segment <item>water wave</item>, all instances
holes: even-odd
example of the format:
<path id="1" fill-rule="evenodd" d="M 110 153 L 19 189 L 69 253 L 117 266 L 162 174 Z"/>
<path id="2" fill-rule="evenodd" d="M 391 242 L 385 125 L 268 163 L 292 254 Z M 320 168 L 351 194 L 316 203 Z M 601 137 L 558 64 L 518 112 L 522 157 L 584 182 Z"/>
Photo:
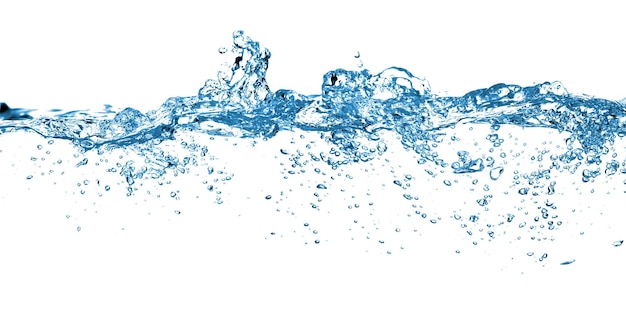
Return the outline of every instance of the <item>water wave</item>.
<path id="1" fill-rule="evenodd" d="M 82 156 L 93 150 L 99 154 L 118 149 L 134 151 L 138 157 L 114 168 L 128 183 L 128 196 L 133 194 L 136 180 L 160 178 L 168 172 L 184 173 L 187 166 L 200 164 L 196 161 L 210 152 L 210 147 L 188 140 L 189 134 L 244 138 L 271 138 L 282 132 L 299 131 L 318 133 L 320 140 L 330 145 L 330 150 L 308 154 L 279 151 L 290 156 L 296 167 L 304 162 L 324 162 L 332 168 L 379 159 L 388 151 L 389 139 L 382 134 L 390 133 L 400 141 L 403 147 L 415 154 L 418 164 L 430 164 L 426 171 L 434 177 L 433 168 L 459 175 L 487 172 L 492 180 L 498 180 L 506 166 L 496 163 L 491 155 L 472 156 L 471 151 L 459 148 L 451 159 L 440 150 L 445 138 L 450 142 L 456 142 L 454 130 L 463 125 L 489 125 L 487 137 L 492 152 L 506 140 L 498 132 L 502 126 L 551 129 L 565 135 L 562 152 L 547 155 L 548 151 L 540 151 L 532 160 L 542 161 L 545 154 L 550 163 L 526 174 L 515 170 L 515 193 L 522 196 L 537 194 L 538 186 L 546 196 L 554 194 L 555 182 L 550 180 L 551 173 L 581 173 L 583 182 L 589 182 L 602 175 L 626 174 L 626 162 L 618 159 L 612 145 L 626 134 L 626 105 L 620 102 L 569 93 L 560 82 L 548 82 L 526 87 L 502 83 L 457 97 L 436 95 L 432 92 L 428 81 L 401 67 L 391 67 L 379 73 L 372 73 L 366 69 L 352 70 L 338 69 L 327 72 L 322 78 L 321 94 L 306 95 L 286 89 L 272 90 L 265 79 L 271 53 L 240 31 L 233 33 L 233 43 L 229 49 L 220 49 L 219 53 L 230 55 L 232 62 L 217 73 L 217 78 L 207 80 L 196 95 L 169 98 L 157 109 L 145 112 L 130 107 L 117 112 L 108 105 L 101 110 L 72 111 L 13 108 L 4 103 L 0 104 L 0 134 L 21 131 L 34 132 L 44 137 L 71 141 Z M 560 222 L 550 213 L 553 208 L 548 203 L 542 207 L 535 221 L 545 220 L 545 228 L 554 229 Z M 163 142 L 179 142 L 188 154 L 172 153 L 163 147 Z M 493 198 L 487 194 L 476 203 L 485 208 Z M 398 186 L 405 188 L 411 178 L 393 181 Z M 514 213 L 502 214 L 503 223 L 513 221 Z M 468 216 L 470 223 L 478 223 L 479 215 Z M 83 166 L 89 162 L 85 156 L 76 166 Z M 403 195 L 408 200 L 417 199 L 407 193 Z M 213 174 L 213 167 L 207 166 L 208 174 Z M 317 189 L 323 190 L 327 187 L 322 184 Z M 451 182 L 445 179 L 444 184 L 450 186 Z"/>

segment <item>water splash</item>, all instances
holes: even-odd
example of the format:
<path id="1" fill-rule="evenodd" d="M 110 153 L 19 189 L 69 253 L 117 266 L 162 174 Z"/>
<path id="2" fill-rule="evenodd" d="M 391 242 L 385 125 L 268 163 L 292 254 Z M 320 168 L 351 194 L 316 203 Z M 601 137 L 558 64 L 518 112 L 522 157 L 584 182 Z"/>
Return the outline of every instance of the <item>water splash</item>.
<path id="1" fill-rule="evenodd" d="M 131 107 L 115 112 L 109 105 L 99 111 L 43 111 L 10 107 L 4 103 L 0 103 L 0 133 L 33 132 L 45 138 L 68 140 L 81 156 L 75 167 L 90 165 L 87 154 L 94 151 L 98 156 L 123 150 L 129 159 L 105 170 L 124 177 L 127 195 L 132 196 L 138 187 L 138 181 L 163 178 L 167 174 L 186 174 L 190 166 L 206 168 L 206 175 L 217 178 L 202 181 L 209 192 L 216 192 L 216 203 L 222 202 L 218 184 L 229 181 L 234 174 L 212 168 L 211 146 L 196 143 L 198 136 L 202 135 L 266 140 L 285 132 L 316 133 L 319 139 L 312 143 L 329 148 L 318 153 L 311 150 L 311 142 L 306 145 L 308 151 L 280 149 L 280 154 L 287 156 L 292 164 L 286 175 L 297 175 L 296 169 L 316 164 L 326 164 L 333 170 L 383 159 L 395 140 L 412 153 L 429 177 L 448 176 L 442 180 L 447 189 L 462 185 L 461 177 L 473 177 L 470 185 L 473 191 L 478 182 L 477 176 L 485 170 L 492 183 L 503 183 L 505 175 L 512 180 L 511 194 L 532 199 L 538 208 L 535 214 L 526 205 L 490 216 L 489 207 L 498 202 L 487 183 L 480 189 L 485 193 L 475 201 L 482 212 L 454 214 L 453 219 L 462 222 L 461 227 L 473 238 L 479 233 L 489 242 L 498 236 L 497 228 L 519 219 L 523 215 L 534 216 L 528 221 L 519 221 L 519 229 L 529 226 L 534 232 L 531 240 L 549 239 L 544 232 L 562 226 L 562 218 L 555 214 L 556 206 L 548 200 L 537 204 L 538 197 L 555 195 L 557 173 L 580 174 L 583 182 L 626 173 L 626 161 L 619 161 L 613 145 L 626 134 L 626 105 L 621 102 L 570 94 L 560 82 L 547 82 L 528 87 L 500 84 L 470 92 L 460 97 L 440 96 L 431 92 L 429 82 L 400 67 L 392 67 L 374 75 L 360 65 L 358 71 L 335 69 L 322 76 L 321 94 L 305 95 L 292 90 L 271 90 L 265 79 L 271 53 L 240 31 L 233 33 L 233 46 L 220 49 L 219 53 L 228 55 L 233 61 L 217 73 L 217 78 L 207 80 L 195 96 L 168 98 L 159 108 L 144 113 Z M 529 158 L 539 166 L 533 171 L 521 172 L 506 161 L 519 156 L 501 149 L 507 137 L 500 131 L 503 126 L 554 130 L 565 137 L 554 153 L 545 148 Z M 478 152 L 460 145 L 459 130 L 487 125 L 488 152 Z M 393 181 L 393 185 L 403 189 L 402 196 L 406 201 L 415 202 L 421 198 L 409 192 L 413 177 L 407 174 Z M 330 181 L 313 183 L 319 201 L 310 203 L 317 210 L 323 194 L 332 188 Z M 426 218 L 426 212 L 415 210 L 413 214 Z M 434 224 L 442 218 L 428 219 Z M 315 167 L 315 173 L 322 173 L 321 168 Z M 539 262 L 548 257 L 544 252 Z M 450 154 L 446 144 L 454 150 Z"/>

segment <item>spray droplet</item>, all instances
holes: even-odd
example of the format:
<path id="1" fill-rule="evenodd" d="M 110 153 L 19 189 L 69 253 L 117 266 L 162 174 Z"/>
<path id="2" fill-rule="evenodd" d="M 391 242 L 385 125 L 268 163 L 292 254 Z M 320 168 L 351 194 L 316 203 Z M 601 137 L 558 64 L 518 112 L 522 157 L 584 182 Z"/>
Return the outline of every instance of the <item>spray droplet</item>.
<path id="1" fill-rule="evenodd" d="M 490 174 L 490 178 L 495 181 L 496 180 L 501 176 L 504 170 L 504 168 L 502 167 L 498 167 L 491 169 Z"/>

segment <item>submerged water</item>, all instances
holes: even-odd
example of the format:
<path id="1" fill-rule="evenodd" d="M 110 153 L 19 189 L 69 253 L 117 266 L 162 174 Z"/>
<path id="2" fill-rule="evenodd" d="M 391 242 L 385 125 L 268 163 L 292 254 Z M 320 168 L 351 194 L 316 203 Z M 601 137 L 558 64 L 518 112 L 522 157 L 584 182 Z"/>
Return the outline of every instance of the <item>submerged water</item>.
<path id="1" fill-rule="evenodd" d="M 292 238 L 297 244 L 313 246 L 345 241 L 362 242 L 365 250 L 391 254 L 418 246 L 426 233 L 453 255 L 466 252 L 479 245 L 514 246 L 514 257 L 522 256 L 543 265 L 562 239 L 582 236 L 599 225 L 597 214 L 603 215 L 624 197 L 626 166 L 623 137 L 626 132 L 626 107 L 624 103 L 568 93 L 560 82 L 549 82 L 527 87 L 499 84 L 455 97 L 432 94 L 428 81 L 396 66 L 377 73 L 336 69 L 323 76 L 321 94 L 305 95 L 292 90 L 271 90 L 265 79 L 271 53 L 241 32 L 234 32 L 232 47 L 218 50 L 233 60 L 201 87 L 197 95 L 170 98 L 153 111 L 143 112 L 133 108 L 76 111 L 23 109 L 0 105 L 0 139 L 17 138 L 15 142 L 33 142 L 29 147 L 3 146 L 0 156 L 11 156 L 11 170 L 22 175 L 24 187 L 41 180 L 95 207 L 113 194 L 122 194 L 137 206 L 149 202 L 174 207 L 173 214 L 180 215 L 193 208 L 175 206 L 173 202 L 196 198 L 208 206 L 226 206 L 253 221 L 262 211 L 275 213 L 259 235 L 267 238 Z M 560 265 L 576 264 L 574 254 L 553 260 Z M 451 239 L 448 243 L 439 241 L 437 227 L 445 231 Z M 623 238 L 615 238 L 604 245 L 620 247 Z M 453 236 L 441 224 L 453 225 Z M 85 230 L 76 219 L 75 231 Z"/>

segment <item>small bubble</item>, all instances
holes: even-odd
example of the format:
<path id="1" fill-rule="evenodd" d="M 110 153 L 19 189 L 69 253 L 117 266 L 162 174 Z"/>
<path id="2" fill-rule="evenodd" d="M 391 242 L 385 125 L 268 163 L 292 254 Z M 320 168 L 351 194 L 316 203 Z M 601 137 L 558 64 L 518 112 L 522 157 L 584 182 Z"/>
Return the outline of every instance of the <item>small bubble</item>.
<path id="1" fill-rule="evenodd" d="M 109 191 L 110 190 L 110 186 L 108 185 L 107 185 L 104 187 L 106 191 Z"/>
<path id="2" fill-rule="evenodd" d="M 303 225 L 306 227 L 310 226 L 309 225 L 309 223 L 304 223 Z"/>
<path id="3" fill-rule="evenodd" d="M 88 162 L 88 158 L 84 158 L 84 159 L 77 163 L 75 166 L 78 167 L 86 165 Z"/>
<path id="4" fill-rule="evenodd" d="M 395 232 L 400 232 L 401 231 L 400 228 L 395 228 Z"/>
<path id="5" fill-rule="evenodd" d="M 54 143 L 54 139 L 53 141 L 52 139 L 47 142 L 50 146 L 51 145 Z"/>
<path id="6" fill-rule="evenodd" d="M 44 147 L 41 145 L 37 145 L 37 149 L 40 150 Z"/>
<path id="7" fill-rule="evenodd" d="M 176 195 L 176 192 L 172 191 L 170 194 L 170 195 L 172 198 L 176 197 L 177 193 Z"/>
<path id="8" fill-rule="evenodd" d="M 175 210 L 174 213 L 178 215 L 180 215 L 181 212 L 179 210 Z"/>
<path id="9" fill-rule="evenodd" d="M 81 231 L 81 227 L 79 226 L 76 228 L 77 232 L 80 232 Z"/>
<path id="10" fill-rule="evenodd" d="M 267 200 L 269 200 L 273 197 L 270 195 L 266 195 L 265 198 Z"/>
<path id="11" fill-rule="evenodd" d="M 491 169 L 490 174 L 490 178 L 495 181 L 496 180 L 501 176 L 504 170 L 504 168 L 502 167 L 498 167 Z"/>
<path id="12" fill-rule="evenodd" d="M 218 49 L 218 53 L 223 54 L 225 54 L 227 52 L 227 48 L 225 47 L 221 47 Z"/>
<path id="13" fill-rule="evenodd" d="M 456 254 L 460 254 L 460 250 L 456 250 L 455 252 Z"/>
<path id="14" fill-rule="evenodd" d="M 33 175 L 29 175 L 25 178 L 28 180 L 32 179 L 33 177 Z"/>
<path id="15" fill-rule="evenodd" d="M 436 224 L 437 222 L 437 220 L 436 219 L 432 219 L 429 221 L 433 224 Z"/>
<path id="16" fill-rule="evenodd" d="M 318 240 L 317 238 L 314 242 L 315 244 L 319 244 L 320 242 L 319 238 Z"/>
<path id="17" fill-rule="evenodd" d="M 507 213 L 507 222 L 512 222 L 515 216 L 515 215 L 509 213 L 508 215 Z"/>
<path id="18" fill-rule="evenodd" d="M 614 241 L 612 245 L 615 247 L 618 247 L 622 245 L 624 241 L 622 240 L 617 240 L 619 241 Z"/>
<path id="19" fill-rule="evenodd" d="M 66 214 L 66 219 L 69 219 L 71 216 L 72 215 Z"/>

